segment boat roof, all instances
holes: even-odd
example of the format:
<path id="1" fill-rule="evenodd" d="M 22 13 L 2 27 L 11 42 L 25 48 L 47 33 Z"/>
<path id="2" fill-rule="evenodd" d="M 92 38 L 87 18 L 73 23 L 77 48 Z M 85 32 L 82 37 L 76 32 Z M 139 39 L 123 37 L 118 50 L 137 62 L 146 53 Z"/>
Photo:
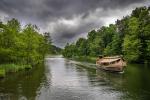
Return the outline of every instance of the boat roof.
<path id="1" fill-rule="evenodd" d="M 101 63 L 110 63 L 121 59 L 121 57 L 119 56 L 113 56 L 111 57 L 104 57 L 101 59 L 100 60 Z"/>
<path id="2" fill-rule="evenodd" d="M 110 63 L 121 59 L 119 58 L 117 59 L 101 59 L 101 61 L 99 62 L 104 63 Z"/>
<path id="3" fill-rule="evenodd" d="M 114 59 L 121 58 L 121 56 L 110 56 L 106 57 L 102 57 L 105 59 Z"/>

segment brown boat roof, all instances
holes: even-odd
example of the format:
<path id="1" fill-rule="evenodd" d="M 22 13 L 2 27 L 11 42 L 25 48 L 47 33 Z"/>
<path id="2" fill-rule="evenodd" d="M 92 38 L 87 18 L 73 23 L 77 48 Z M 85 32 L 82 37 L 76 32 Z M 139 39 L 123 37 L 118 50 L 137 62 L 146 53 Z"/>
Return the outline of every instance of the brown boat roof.
<path id="1" fill-rule="evenodd" d="M 102 63 L 109 63 L 119 60 L 121 58 L 111 59 L 103 59 L 103 58 L 99 61 Z"/>
<path id="2" fill-rule="evenodd" d="M 121 59 L 121 57 L 119 56 L 113 56 L 111 57 L 104 57 L 101 59 L 100 60 L 101 63 L 110 63 Z"/>
<path id="3" fill-rule="evenodd" d="M 108 57 L 102 57 L 105 59 L 113 59 L 122 58 L 119 56 L 112 56 Z"/>

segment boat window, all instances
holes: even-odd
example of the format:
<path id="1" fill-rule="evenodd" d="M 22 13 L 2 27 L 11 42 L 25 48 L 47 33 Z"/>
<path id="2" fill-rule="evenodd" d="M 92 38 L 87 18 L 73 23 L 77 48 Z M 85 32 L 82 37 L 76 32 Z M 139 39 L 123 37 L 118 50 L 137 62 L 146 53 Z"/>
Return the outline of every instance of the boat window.
<path id="1" fill-rule="evenodd" d="M 113 61 L 113 62 L 110 63 L 112 64 L 117 63 L 115 62 L 117 61 Z"/>
<path id="2" fill-rule="evenodd" d="M 109 63 L 102 63 L 102 65 L 109 65 Z"/>
<path id="3" fill-rule="evenodd" d="M 121 60 L 119 59 L 115 62 L 119 62 Z"/>

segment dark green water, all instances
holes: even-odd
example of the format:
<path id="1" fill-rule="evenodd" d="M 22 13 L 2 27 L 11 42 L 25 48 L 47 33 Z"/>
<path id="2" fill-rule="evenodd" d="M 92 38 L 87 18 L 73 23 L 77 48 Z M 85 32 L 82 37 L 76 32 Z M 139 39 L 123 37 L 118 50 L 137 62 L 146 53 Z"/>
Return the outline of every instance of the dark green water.
<path id="1" fill-rule="evenodd" d="M 45 65 L 46 66 L 40 66 L 27 72 L 23 72 L 11 75 L 9 75 L 4 79 L 0 81 L 0 100 L 150 100 L 150 68 L 149 70 L 147 65 L 147 67 L 142 65 L 129 65 L 123 74 L 117 74 L 100 71 L 98 71 L 94 69 L 82 67 L 76 64 L 76 62 L 59 57 L 55 57 L 51 58 L 46 58 Z"/>

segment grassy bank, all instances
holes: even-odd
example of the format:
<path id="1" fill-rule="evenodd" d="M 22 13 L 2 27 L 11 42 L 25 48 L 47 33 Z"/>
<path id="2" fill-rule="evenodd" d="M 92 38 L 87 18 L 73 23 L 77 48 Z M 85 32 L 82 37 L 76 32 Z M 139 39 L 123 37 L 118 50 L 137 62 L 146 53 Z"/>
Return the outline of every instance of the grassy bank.
<path id="1" fill-rule="evenodd" d="M 95 63 L 97 58 L 97 57 L 84 56 L 77 56 L 70 58 L 71 59 L 79 61 L 87 62 L 91 63 Z"/>
<path id="2" fill-rule="evenodd" d="M 33 67 L 30 65 L 26 65 L 12 64 L 1 64 L 0 67 L 0 77 L 4 77 L 8 74 L 11 73 L 15 73 L 22 70 L 30 69 Z"/>

